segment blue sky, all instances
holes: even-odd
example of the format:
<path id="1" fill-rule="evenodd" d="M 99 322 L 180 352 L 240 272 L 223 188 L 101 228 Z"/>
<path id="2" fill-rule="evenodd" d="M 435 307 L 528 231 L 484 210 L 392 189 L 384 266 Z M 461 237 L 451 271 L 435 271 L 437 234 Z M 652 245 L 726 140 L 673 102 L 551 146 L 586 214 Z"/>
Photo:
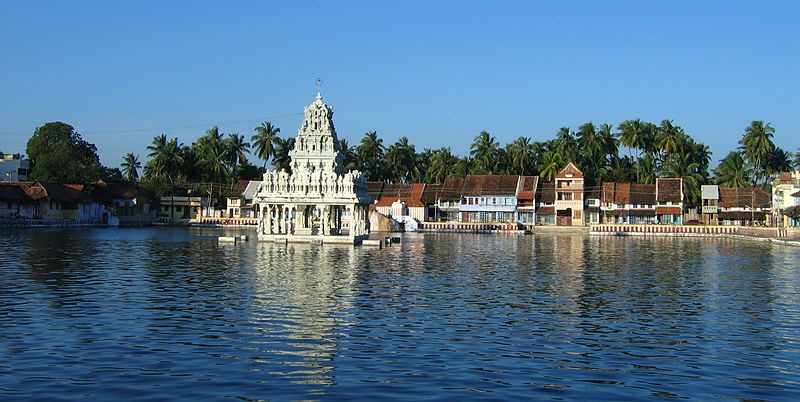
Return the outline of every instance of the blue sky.
<path id="1" fill-rule="evenodd" d="M 117 168 L 124 153 L 132 152 L 144 160 L 153 137 L 162 133 L 188 144 L 216 124 L 224 134 L 234 132 L 250 136 L 261 121 L 269 120 L 281 128 L 281 136 L 296 136 L 304 108 L 316 95 L 315 79 L 322 76 L 324 100 L 334 107 L 338 135 L 356 145 L 366 131 L 376 130 L 387 146 L 405 135 L 417 148 L 450 146 L 455 154 L 466 155 L 475 135 L 486 129 L 503 145 L 523 135 L 537 141 L 553 138 L 561 126 L 576 128 L 586 122 L 617 124 L 633 117 L 657 123 L 668 118 L 714 152 L 712 166 L 733 149 L 752 120 L 764 120 L 776 127 L 775 144 L 795 153 L 800 145 L 800 1 L 645 2 L 641 1 L 539 2 L 236 2 L 156 1 L 150 2 L 86 1 L 66 2 L 0 1 L 0 150 L 9 153 L 23 152 L 34 129 L 51 120 L 72 124 L 85 140 L 96 144 L 103 164 Z"/>

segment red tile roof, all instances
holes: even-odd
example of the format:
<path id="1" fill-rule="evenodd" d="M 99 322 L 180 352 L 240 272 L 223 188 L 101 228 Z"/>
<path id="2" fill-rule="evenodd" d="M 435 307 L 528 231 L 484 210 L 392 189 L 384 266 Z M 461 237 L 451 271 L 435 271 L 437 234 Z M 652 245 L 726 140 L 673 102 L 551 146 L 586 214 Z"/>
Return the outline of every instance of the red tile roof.
<path id="1" fill-rule="evenodd" d="M 656 202 L 682 202 L 682 187 L 683 179 L 679 178 L 658 178 L 656 184 Z"/>
<path id="2" fill-rule="evenodd" d="M 29 203 L 33 201 L 31 197 L 25 192 L 18 182 L 9 183 L 5 182 L 0 184 L 0 202 L 25 202 Z"/>
<path id="3" fill-rule="evenodd" d="M 720 195 L 719 206 L 723 208 L 749 208 L 755 204 L 755 208 L 766 208 L 770 206 L 770 195 L 763 190 L 758 188 L 719 188 Z"/>
<path id="4" fill-rule="evenodd" d="M 630 184 L 630 203 L 636 205 L 656 205 L 655 194 L 655 184 Z"/>
<path id="5" fill-rule="evenodd" d="M 43 199 L 47 199 L 57 201 L 73 203 L 83 203 L 88 201 L 89 197 L 84 193 L 73 187 L 64 184 L 49 182 L 38 182 L 20 182 L 23 189 L 33 200 L 37 201 Z"/>
<path id="6" fill-rule="evenodd" d="M 583 174 L 573 162 L 570 162 L 556 174 L 555 178 L 584 178 Z"/>
<path id="7" fill-rule="evenodd" d="M 536 200 L 542 203 L 553 204 L 556 200 L 555 188 L 555 184 L 551 182 L 540 182 L 536 192 Z"/>

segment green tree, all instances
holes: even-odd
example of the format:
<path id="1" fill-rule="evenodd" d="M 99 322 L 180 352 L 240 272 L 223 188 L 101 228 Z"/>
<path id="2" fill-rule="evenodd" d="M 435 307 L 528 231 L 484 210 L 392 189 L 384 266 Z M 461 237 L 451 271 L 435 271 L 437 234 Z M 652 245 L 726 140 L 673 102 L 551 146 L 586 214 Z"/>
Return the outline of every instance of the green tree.
<path id="1" fill-rule="evenodd" d="M 533 167 L 535 164 L 535 153 L 530 138 L 521 136 L 511 143 L 508 150 L 513 171 L 517 174 L 522 175 L 527 175 L 532 174 Z"/>
<path id="2" fill-rule="evenodd" d="M 430 159 L 430 165 L 428 171 L 427 181 L 431 183 L 443 183 L 446 178 L 454 176 L 455 168 L 459 161 L 457 157 L 452 154 L 450 148 L 443 147 L 432 152 Z"/>
<path id="3" fill-rule="evenodd" d="M 474 138 L 474 141 L 471 146 L 470 155 L 474 162 L 471 173 L 476 174 L 491 174 L 495 173 L 496 164 L 498 155 L 498 148 L 499 144 L 495 140 L 488 132 L 482 131 L 479 135 Z"/>
<path id="4" fill-rule="evenodd" d="M 546 182 L 552 182 L 555 176 L 565 163 L 561 154 L 556 151 L 548 151 L 543 154 L 538 167 L 540 178 Z"/>
<path id="5" fill-rule="evenodd" d="M 376 131 L 366 132 L 359 145 L 356 149 L 363 170 L 368 180 L 375 181 L 380 181 L 384 179 L 381 173 L 381 161 L 384 155 L 385 148 L 383 144 L 383 140 L 377 137 Z"/>
<path id="6" fill-rule="evenodd" d="M 342 138 L 343 139 L 339 139 L 339 151 L 342 156 L 342 172 L 344 173 L 355 170 L 359 170 L 358 156 L 355 151 L 355 147 L 349 145 L 346 139 Z"/>
<path id="7" fill-rule="evenodd" d="M 126 180 L 130 182 L 135 182 L 139 177 L 138 171 L 141 167 L 141 164 L 139 160 L 139 156 L 131 153 L 127 153 L 123 158 L 123 163 L 121 163 L 122 172 Z"/>
<path id="8" fill-rule="evenodd" d="M 294 148 L 295 142 L 295 138 L 291 137 L 284 139 L 276 136 L 275 147 L 275 152 L 272 164 L 278 171 L 282 170 L 291 175 L 292 174 L 291 163 L 292 160 L 290 154 L 291 150 Z"/>
<path id="9" fill-rule="evenodd" d="M 794 168 L 796 169 L 800 169 L 800 148 L 798 148 L 798 152 L 794 154 L 795 158 L 792 162 Z"/>
<path id="10" fill-rule="evenodd" d="M 774 146 L 772 140 L 775 130 L 770 123 L 764 124 L 764 121 L 752 121 L 751 125 L 745 129 L 745 133 L 739 142 L 740 148 L 744 153 L 745 156 L 754 167 L 753 178 L 753 184 L 756 185 L 759 178 L 763 177 L 766 182 L 766 175 L 765 162 Z"/>
<path id="11" fill-rule="evenodd" d="M 246 163 L 247 159 L 245 154 L 250 152 L 249 151 L 250 144 L 244 140 L 244 136 L 237 133 L 231 133 L 225 141 L 225 153 L 226 161 L 234 172 L 240 163 Z"/>
<path id="12" fill-rule="evenodd" d="M 80 183 L 91 182 L 101 179 L 105 174 L 105 168 L 100 164 L 95 145 L 87 142 L 70 125 L 60 122 L 49 122 L 37 128 L 27 143 L 26 152 L 31 164 L 29 179 L 65 183 Z"/>
<path id="13" fill-rule="evenodd" d="M 751 179 L 752 172 L 745 161 L 740 152 L 731 151 L 725 158 L 721 160 L 719 166 L 714 170 L 714 174 L 717 176 L 714 182 L 721 187 L 734 188 L 742 188 L 747 186 Z"/>
<path id="14" fill-rule="evenodd" d="M 256 134 L 251 137 L 251 139 L 255 148 L 255 155 L 260 159 L 264 160 L 264 169 L 266 165 L 270 158 L 275 156 L 275 146 L 278 140 L 277 134 L 281 131 L 278 127 L 273 126 L 271 122 L 265 121 L 259 126 L 255 128 Z"/>
<path id="15" fill-rule="evenodd" d="M 629 154 L 632 158 L 632 150 L 634 149 L 643 150 L 647 137 L 648 125 L 639 119 L 634 120 L 627 120 L 623 122 L 618 126 L 618 130 L 620 130 L 621 139 L 620 140 L 623 145 L 629 148 Z"/>

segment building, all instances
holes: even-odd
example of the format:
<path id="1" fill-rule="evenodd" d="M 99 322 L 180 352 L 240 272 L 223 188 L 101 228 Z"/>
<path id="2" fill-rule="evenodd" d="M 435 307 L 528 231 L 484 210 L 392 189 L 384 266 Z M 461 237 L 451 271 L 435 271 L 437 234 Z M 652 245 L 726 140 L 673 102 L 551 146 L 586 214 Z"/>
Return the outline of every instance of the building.
<path id="1" fill-rule="evenodd" d="M 556 211 L 555 207 L 556 203 L 556 199 L 555 184 L 551 182 L 539 182 L 537 188 L 535 195 L 535 225 L 551 226 L 556 224 Z"/>
<path id="2" fill-rule="evenodd" d="M 103 223 L 110 223 L 110 215 L 118 219 L 120 225 L 136 226 L 143 225 L 149 225 L 152 220 L 150 213 L 150 206 L 153 196 L 144 192 L 139 187 L 132 183 L 107 183 L 103 181 L 99 181 L 85 186 L 85 190 L 89 195 L 93 199 L 103 206 L 108 215 L 104 214 L 103 219 Z"/>
<path id="3" fill-rule="evenodd" d="M 33 182 L 19 182 L 20 186 L 33 201 L 29 217 L 48 220 L 71 220 L 90 223 L 98 223 L 102 220 L 105 208 L 90 198 L 84 191 L 84 185 L 69 185 L 50 182 L 37 181 Z"/>
<path id="4" fill-rule="evenodd" d="M 239 180 L 230 195 L 226 199 L 226 205 L 225 218 L 257 218 L 258 214 L 258 209 L 253 201 L 261 181 L 243 180 Z"/>
<path id="5" fill-rule="evenodd" d="M 658 223 L 663 224 L 682 224 L 685 201 L 685 196 L 682 178 L 656 178 L 656 215 Z"/>
<path id="6" fill-rule="evenodd" d="M 516 213 L 517 209 L 517 195 L 518 189 L 524 177 L 515 175 L 470 175 L 465 178 L 461 198 L 460 210 L 461 222 L 487 222 L 512 223 L 517 221 Z"/>
<path id="7" fill-rule="evenodd" d="M 369 230 L 368 221 L 369 207 L 372 201 L 368 194 L 367 184 L 364 175 L 358 171 L 342 173 L 343 156 L 339 151 L 339 144 L 332 119 L 333 108 L 325 104 L 319 92 L 315 101 L 304 109 L 304 119 L 298 132 L 294 147 L 290 152 L 292 162 L 291 175 L 283 171 L 269 171 L 265 173 L 254 198 L 259 210 L 258 240 L 298 242 L 331 242 L 355 244 L 368 237 Z"/>
<path id="8" fill-rule="evenodd" d="M 436 209 L 439 218 L 437 220 L 445 222 L 459 222 L 461 217 L 460 212 L 462 197 L 462 193 L 464 186 L 465 178 L 448 177 L 442 184 L 436 197 L 437 202 Z"/>
<path id="9" fill-rule="evenodd" d="M 766 225 L 766 217 L 771 208 L 770 195 L 760 188 L 719 188 L 719 202 L 718 223 L 724 225 Z"/>
<path id="10" fill-rule="evenodd" d="M 18 182 L 0 182 L 0 218 L 33 217 L 34 212 L 34 201 L 23 189 Z"/>
<path id="11" fill-rule="evenodd" d="M 196 220 L 201 217 L 203 208 L 207 206 L 207 199 L 197 196 L 162 196 L 159 201 L 159 208 L 158 217 L 163 219 L 176 220 Z"/>
<path id="12" fill-rule="evenodd" d="M 785 213 L 790 208 L 795 207 L 795 200 L 793 194 L 797 193 L 800 189 L 800 171 L 782 172 L 772 181 L 772 192 L 771 196 L 772 202 L 772 216 L 774 220 L 773 225 L 784 227 L 791 226 L 791 217 Z"/>
<path id="13" fill-rule="evenodd" d="M 10 182 L 19 181 L 26 181 L 30 167 L 30 162 L 28 159 L 24 159 L 20 154 L 0 154 L 0 181 L 6 181 Z"/>
<path id="14" fill-rule="evenodd" d="M 414 184 L 383 184 L 378 194 L 378 198 L 372 198 L 377 200 L 374 206 L 377 211 L 385 216 L 397 219 L 401 217 L 406 216 L 421 221 L 427 221 L 429 216 L 428 206 L 422 200 L 422 196 L 427 185 L 423 183 L 418 183 Z"/>
<path id="15" fill-rule="evenodd" d="M 720 207 L 719 203 L 720 199 L 719 189 L 719 185 L 701 185 L 701 214 L 704 225 L 714 225 L 718 223 Z"/>
<path id="16" fill-rule="evenodd" d="M 534 225 L 536 221 L 536 193 L 538 186 L 539 176 L 520 176 L 516 197 L 517 197 L 517 217 L 516 222 L 527 225 Z"/>
<path id="17" fill-rule="evenodd" d="M 602 186 L 603 189 L 601 197 L 601 208 L 604 223 L 631 224 L 653 224 L 657 223 L 656 205 L 656 184 L 635 184 L 625 183 L 605 182 Z"/>
<path id="18" fill-rule="evenodd" d="M 585 223 L 583 222 L 584 196 L 584 176 L 574 163 L 570 162 L 555 175 L 555 192 L 556 198 L 555 203 L 556 221 L 556 225 L 561 226 L 581 226 Z"/>

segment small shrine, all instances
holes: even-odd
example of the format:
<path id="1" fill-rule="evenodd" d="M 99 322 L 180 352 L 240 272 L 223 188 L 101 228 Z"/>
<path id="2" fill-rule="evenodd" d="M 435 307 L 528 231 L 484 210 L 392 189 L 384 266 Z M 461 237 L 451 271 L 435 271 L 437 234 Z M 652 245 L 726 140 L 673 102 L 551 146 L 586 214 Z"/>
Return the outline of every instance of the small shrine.
<path id="1" fill-rule="evenodd" d="M 359 171 L 342 172 L 342 156 L 339 151 L 339 144 L 332 119 L 333 109 L 322 101 L 322 94 L 318 92 L 316 100 L 304 109 L 305 115 L 293 148 L 290 152 L 292 173 L 271 170 L 265 173 L 254 199 L 259 208 L 258 237 L 259 241 L 358 244 L 369 235 L 368 221 L 369 207 L 373 200 L 368 196 L 365 176 Z"/>

